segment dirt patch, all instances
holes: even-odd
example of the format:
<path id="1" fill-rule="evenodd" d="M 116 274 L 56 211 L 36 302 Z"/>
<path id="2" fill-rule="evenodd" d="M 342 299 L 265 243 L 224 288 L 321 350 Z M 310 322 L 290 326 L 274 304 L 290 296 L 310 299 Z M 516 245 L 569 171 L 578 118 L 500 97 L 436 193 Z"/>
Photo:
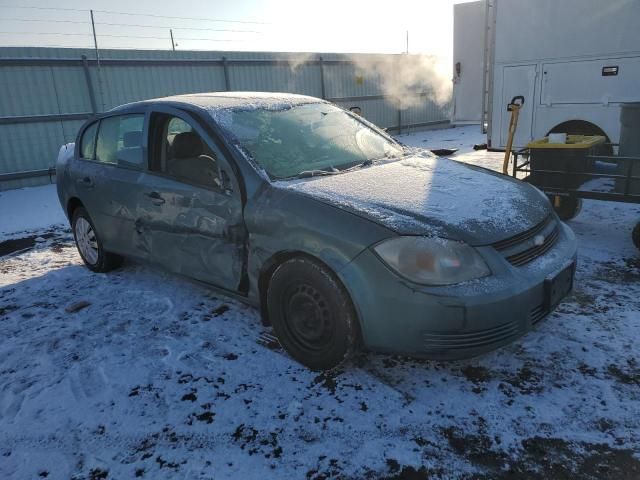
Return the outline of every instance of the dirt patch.
<path id="1" fill-rule="evenodd" d="M 11 304 L 0 307 L 0 318 L 11 312 L 19 309 L 20 308 L 18 305 Z"/>
<path id="2" fill-rule="evenodd" d="M 511 479 L 515 480 L 536 479 L 565 479 L 570 480 L 575 478 L 599 480 L 604 479 L 630 480 L 640 478 L 640 461 L 634 457 L 632 450 L 616 449 L 604 444 L 594 444 L 583 442 L 570 442 L 563 439 L 553 438 L 533 437 L 522 441 L 522 448 L 515 452 L 508 452 L 497 449 L 496 442 L 485 434 L 467 434 L 457 427 L 450 427 L 442 431 L 450 446 L 457 454 L 469 460 L 485 472 L 469 477 L 476 479 Z"/>
<path id="3" fill-rule="evenodd" d="M 320 385 L 328 391 L 333 395 L 335 395 L 337 386 L 337 378 L 342 372 L 338 369 L 329 371 L 323 372 L 316 376 L 313 381 L 313 385 Z"/>
<path id="4" fill-rule="evenodd" d="M 628 368 L 623 369 L 616 365 L 610 364 L 607 370 L 608 374 L 615 378 L 618 382 L 629 385 L 640 385 L 640 370 L 635 359 L 629 359 L 627 362 Z"/>
<path id="5" fill-rule="evenodd" d="M 595 377 L 597 372 L 596 368 L 588 366 L 588 365 L 582 362 L 578 365 L 578 370 L 582 375 L 586 376 Z"/>
<path id="6" fill-rule="evenodd" d="M 9 255 L 16 252 L 23 251 L 33 248 L 36 244 L 35 240 L 36 236 L 33 236 L 24 238 L 7 240 L 0 243 L 0 256 L 4 256 Z"/>
<path id="7" fill-rule="evenodd" d="M 482 366 L 476 366 L 468 365 L 461 369 L 461 373 L 470 381 L 476 384 L 489 382 L 492 378 L 490 370 Z"/>
<path id="8" fill-rule="evenodd" d="M 89 479 L 92 480 L 100 480 L 107 479 L 108 477 L 108 470 L 104 470 L 99 468 L 94 468 L 96 469 L 92 469 L 89 473 Z"/>
<path id="9" fill-rule="evenodd" d="M 606 303 L 598 301 L 599 299 L 597 295 L 586 292 L 582 290 L 575 290 L 573 294 L 573 299 L 578 308 L 577 313 L 588 315 L 595 313 L 605 313 L 609 311 L 610 307 Z M 567 311 L 571 311 L 570 307 Z"/>
<path id="10" fill-rule="evenodd" d="M 83 300 L 72 304 L 65 308 L 65 312 L 70 313 L 75 313 L 91 305 L 91 303 L 85 300 Z"/>
<path id="11" fill-rule="evenodd" d="M 228 305 L 224 304 L 223 304 L 212 310 L 212 312 L 211 312 L 214 317 L 220 316 L 221 315 L 228 311 L 230 307 Z"/>
<path id="12" fill-rule="evenodd" d="M 442 430 L 442 433 L 455 453 L 469 460 L 476 465 L 486 467 L 492 470 L 500 470 L 501 466 L 509 459 L 508 454 L 494 449 L 494 440 L 484 433 L 472 434 L 468 434 L 456 427 L 449 427 Z"/>
<path id="13" fill-rule="evenodd" d="M 614 283 L 636 282 L 640 281 L 640 259 L 636 258 L 625 258 L 620 261 L 610 261 L 602 262 L 599 271 L 599 276 Z"/>
<path id="14" fill-rule="evenodd" d="M 36 234 L 20 238 L 6 240 L 0 243 L 0 257 L 9 255 L 18 252 L 29 250 L 35 247 L 39 243 L 43 243 L 48 239 L 50 239 L 57 235 L 52 231 L 45 232 L 47 233 Z"/>
<path id="15" fill-rule="evenodd" d="M 521 394 L 541 393 L 544 389 L 543 382 L 543 375 L 539 372 L 533 369 L 531 365 L 526 365 L 518 370 L 516 374 L 511 376 L 505 380 L 507 383 L 519 390 Z"/>
<path id="16" fill-rule="evenodd" d="M 371 477 L 374 478 L 380 478 L 383 480 L 425 480 L 429 478 L 430 474 L 426 467 L 422 466 L 417 469 L 411 466 L 402 466 L 394 459 L 387 459 L 386 462 L 391 473 L 389 476 L 377 477 Z"/>

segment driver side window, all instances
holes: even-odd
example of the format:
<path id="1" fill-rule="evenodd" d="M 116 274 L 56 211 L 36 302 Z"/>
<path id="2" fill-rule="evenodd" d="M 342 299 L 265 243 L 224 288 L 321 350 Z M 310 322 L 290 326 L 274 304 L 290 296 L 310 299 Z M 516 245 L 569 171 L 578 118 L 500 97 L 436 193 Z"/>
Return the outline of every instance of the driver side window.
<path id="1" fill-rule="evenodd" d="M 161 172 L 180 181 L 208 188 L 221 189 L 217 159 L 215 154 L 197 132 L 185 121 L 178 117 L 159 113 L 152 115 L 151 125 L 153 150 L 153 161 L 151 165 L 152 170 Z"/>

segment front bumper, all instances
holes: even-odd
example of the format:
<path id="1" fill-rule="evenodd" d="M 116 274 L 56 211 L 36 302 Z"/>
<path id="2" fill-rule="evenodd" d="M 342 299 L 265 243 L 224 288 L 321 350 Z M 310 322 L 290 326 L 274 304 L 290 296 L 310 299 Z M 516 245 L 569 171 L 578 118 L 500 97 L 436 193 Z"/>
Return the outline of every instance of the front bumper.
<path id="1" fill-rule="evenodd" d="M 359 315 L 364 345 L 372 350 L 408 354 L 438 359 L 456 359 L 474 356 L 506 344 L 525 333 L 550 313 L 552 309 L 545 301 L 545 280 L 554 276 L 576 261 L 576 243 L 574 233 L 561 222 L 559 236 L 553 248 L 542 256 L 522 267 L 511 266 L 491 247 L 482 247 L 478 249 L 494 272 L 492 276 L 453 286 L 441 287 L 427 287 L 414 284 L 399 277 L 381 262 L 371 250 L 366 250 L 339 273 L 350 294 Z M 575 268 L 570 274 L 573 279 Z"/>

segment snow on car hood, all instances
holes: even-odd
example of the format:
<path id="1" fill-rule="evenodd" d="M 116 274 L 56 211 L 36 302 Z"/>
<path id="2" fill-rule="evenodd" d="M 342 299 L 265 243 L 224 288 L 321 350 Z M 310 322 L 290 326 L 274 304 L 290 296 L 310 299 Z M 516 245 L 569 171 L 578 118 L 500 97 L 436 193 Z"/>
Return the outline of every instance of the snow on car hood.
<path id="1" fill-rule="evenodd" d="M 401 234 L 439 236 L 464 241 L 474 245 L 488 244 L 505 239 L 531 228 L 542 221 L 550 212 L 549 202 L 530 185 L 490 171 L 444 158 L 427 157 L 415 155 L 398 161 L 377 164 L 341 174 L 327 175 L 286 182 L 278 182 L 279 185 L 313 197 L 375 221 Z"/>

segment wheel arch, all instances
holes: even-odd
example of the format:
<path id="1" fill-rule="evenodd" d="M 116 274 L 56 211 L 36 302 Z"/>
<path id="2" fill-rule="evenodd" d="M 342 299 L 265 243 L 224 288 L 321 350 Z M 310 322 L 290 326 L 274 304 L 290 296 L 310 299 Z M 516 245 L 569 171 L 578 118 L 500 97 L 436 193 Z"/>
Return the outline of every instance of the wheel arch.
<path id="1" fill-rule="evenodd" d="M 546 134 L 547 136 L 551 133 L 563 133 L 583 135 L 600 135 L 605 137 L 607 142 L 610 142 L 610 137 L 605 130 L 598 125 L 590 121 L 579 119 L 572 119 L 560 123 L 551 128 Z"/>
<path id="2" fill-rule="evenodd" d="M 78 197 L 72 197 L 67 201 L 66 210 L 67 216 L 69 220 L 69 222 L 72 222 L 74 211 L 79 207 L 84 207 L 83 203 L 81 201 Z"/>
<path id="3" fill-rule="evenodd" d="M 259 308 L 263 325 L 268 326 L 272 325 L 268 317 L 267 300 L 267 293 L 270 281 L 274 273 L 278 267 L 287 261 L 296 258 L 305 258 L 314 262 L 325 268 L 335 279 L 344 290 L 348 297 L 357 320 L 357 324 L 360 332 L 362 332 L 362 324 L 358 310 L 354 303 L 349 290 L 335 270 L 324 261 L 316 256 L 300 250 L 289 250 L 278 252 L 272 255 L 268 260 L 264 262 L 259 274 L 258 281 Z"/>

